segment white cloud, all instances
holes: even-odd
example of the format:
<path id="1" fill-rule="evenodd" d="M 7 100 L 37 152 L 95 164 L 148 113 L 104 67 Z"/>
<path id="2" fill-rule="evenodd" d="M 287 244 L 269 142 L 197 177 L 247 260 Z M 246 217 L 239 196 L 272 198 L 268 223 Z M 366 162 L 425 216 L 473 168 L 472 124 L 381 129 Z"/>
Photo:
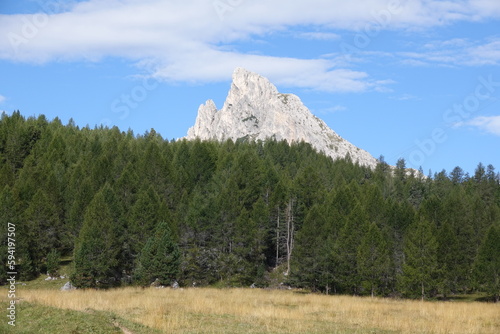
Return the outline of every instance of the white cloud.
<path id="1" fill-rule="evenodd" d="M 470 65 L 496 65 L 500 64 L 500 39 L 498 39 L 485 44 L 472 47 L 467 50 L 469 58 L 468 61 Z"/>
<path id="2" fill-rule="evenodd" d="M 433 65 L 444 66 L 456 66 L 460 65 L 469 66 L 500 65 L 500 38 L 490 38 L 489 40 L 473 41 L 455 38 L 456 39 L 441 41 L 435 41 L 428 43 L 424 46 L 422 51 L 404 52 L 396 53 L 401 59 L 401 63 L 412 66 L 429 66 Z"/>
<path id="3" fill-rule="evenodd" d="M 6 99 L 6 97 L 2 96 L 1 94 L 0 97 L 0 104 L 2 104 Z"/>
<path id="4" fill-rule="evenodd" d="M 331 114 L 343 111 L 345 111 L 348 109 L 344 106 L 340 105 L 336 105 L 334 106 L 325 108 L 318 110 L 318 113 L 323 114 Z"/>
<path id="5" fill-rule="evenodd" d="M 281 57 L 275 57 L 259 55 L 249 55 L 215 50 L 207 48 L 194 53 L 180 54 L 170 58 L 168 62 L 157 64 L 154 70 L 154 77 L 170 81 L 199 82 L 220 81 L 230 79 L 232 72 L 236 67 L 240 66 L 268 77 L 274 84 L 292 87 L 299 87 L 331 92 L 359 92 L 378 88 L 389 83 L 388 81 L 377 81 L 370 79 L 367 73 L 345 69 L 335 69 L 333 61 L 324 59 L 300 59 Z"/>
<path id="6" fill-rule="evenodd" d="M 328 31 L 335 29 L 361 30 L 368 26 L 383 29 L 422 29 L 463 20 L 480 20 L 500 17 L 500 10 L 496 0 L 469 0 L 456 3 L 448 1 L 386 0 L 361 0 L 354 2 L 339 0 L 274 0 L 231 1 L 225 0 L 192 0 L 174 1 L 152 0 L 91 0 L 73 4 L 62 11 L 41 7 L 40 13 L 33 15 L 0 15 L 0 58 L 20 62 L 41 63 L 53 61 L 96 61 L 108 57 L 125 58 L 142 65 L 151 63 L 155 76 L 166 80 L 202 82 L 226 80 L 235 66 L 244 66 L 268 76 L 279 84 L 329 91 L 344 92 L 371 90 L 384 90 L 388 81 L 372 79 L 366 72 L 355 71 L 340 65 L 332 59 L 302 59 L 259 55 L 235 50 L 234 44 L 257 37 L 261 37 L 293 27 L 313 27 L 314 32 L 302 32 L 302 38 L 337 39 L 337 35 Z M 491 63 L 498 60 L 498 46 L 494 42 L 470 51 L 471 57 Z M 430 61 L 428 57 L 444 57 L 438 53 L 417 60 L 423 62 Z"/>
<path id="7" fill-rule="evenodd" d="M 500 16 L 500 2 L 497 0 L 471 0 L 470 3 L 471 8 L 476 12 L 478 16 Z"/>
<path id="8" fill-rule="evenodd" d="M 106 57 L 124 57 L 143 65 L 148 63 L 156 78 L 173 81 L 206 82 L 229 79 L 233 69 L 238 66 L 247 67 L 269 77 L 278 84 L 335 92 L 355 92 L 378 88 L 384 82 L 371 79 L 367 73 L 339 67 L 334 59 L 302 59 L 261 55 L 240 52 L 232 49 L 231 44 L 253 37 L 282 30 L 287 26 L 299 24 L 324 24 L 330 21 L 334 11 L 324 11 L 327 1 L 293 2 L 276 1 L 269 4 L 261 1 L 243 2 L 224 11 L 214 5 L 222 1 L 205 1 L 197 0 L 170 2 L 156 0 L 136 1 L 92 0 L 76 5 L 72 10 L 57 14 L 19 15 L 1 15 L 0 19 L 3 23 L 0 29 L 0 59 L 39 63 L 54 61 L 97 61 Z M 318 32 L 304 35 L 310 38 L 335 38 L 334 34 Z M 356 12 L 351 8 L 351 16 Z"/>
<path id="9" fill-rule="evenodd" d="M 400 62 L 404 65 L 406 65 L 418 67 L 424 67 L 429 66 L 429 63 L 426 62 L 421 60 L 411 59 L 404 59 Z"/>
<path id="10" fill-rule="evenodd" d="M 410 94 L 404 93 L 406 94 L 404 94 L 397 96 L 391 96 L 390 99 L 401 101 L 409 101 L 409 100 L 413 101 L 420 100 L 418 97 Z"/>
<path id="11" fill-rule="evenodd" d="M 500 116 L 479 116 L 469 121 L 457 123 L 453 126 L 458 127 L 468 126 L 475 127 L 481 130 L 495 135 L 500 136 Z"/>
<path id="12" fill-rule="evenodd" d="M 306 39 L 319 40 L 338 40 L 342 37 L 339 35 L 334 33 L 324 32 L 304 32 L 297 34 L 297 37 Z"/>
<path id="13" fill-rule="evenodd" d="M 424 48 L 433 50 L 446 48 L 447 49 L 451 47 L 466 47 L 470 45 L 470 43 L 467 39 L 459 38 L 453 38 L 449 40 L 439 41 L 433 41 L 428 43 L 424 45 Z"/>

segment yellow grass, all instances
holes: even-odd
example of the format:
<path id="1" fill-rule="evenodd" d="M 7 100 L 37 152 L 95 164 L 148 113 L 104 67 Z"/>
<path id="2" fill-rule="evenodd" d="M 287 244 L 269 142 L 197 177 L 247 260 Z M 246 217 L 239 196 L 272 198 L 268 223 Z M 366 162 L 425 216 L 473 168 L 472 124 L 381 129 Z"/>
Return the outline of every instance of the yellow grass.
<path id="1" fill-rule="evenodd" d="M 291 291 L 271 291 L 255 289 L 220 289 L 202 288 L 178 290 L 147 288 L 124 288 L 106 291 L 78 290 L 69 292 L 50 290 L 25 290 L 20 293 L 23 300 L 59 308 L 83 311 L 91 309 L 109 311 L 122 317 L 168 333 L 345 333 L 378 333 L 387 332 L 410 333 L 500 333 L 500 305 L 481 303 L 443 302 L 428 302 L 343 296 L 329 296 L 313 294 L 303 294 Z"/>

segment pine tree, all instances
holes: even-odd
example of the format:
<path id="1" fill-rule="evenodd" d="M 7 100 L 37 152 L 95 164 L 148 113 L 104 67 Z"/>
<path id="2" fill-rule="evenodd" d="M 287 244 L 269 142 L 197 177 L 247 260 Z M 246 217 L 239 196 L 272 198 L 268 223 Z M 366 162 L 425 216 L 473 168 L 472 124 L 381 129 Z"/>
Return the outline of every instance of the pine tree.
<path id="1" fill-rule="evenodd" d="M 0 193 L 0 226 L 2 226 L 2 230 L 0 232 L 0 264 L 2 269 L 0 271 L 0 284 L 7 283 L 7 272 L 6 267 L 8 263 L 8 232 L 9 223 L 15 225 L 17 224 L 16 215 L 14 208 L 14 201 L 12 197 L 12 193 L 10 188 L 7 184 Z M 18 259 L 20 254 L 14 254 Z"/>
<path id="2" fill-rule="evenodd" d="M 235 154 L 235 159 L 229 171 L 231 174 L 230 182 L 234 181 L 237 190 L 237 199 L 242 206 L 249 210 L 251 209 L 254 204 L 259 198 L 261 194 L 261 189 L 264 183 L 264 179 L 263 177 L 264 173 L 263 166 L 255 151 L 246 149 Z"/>
<path id="3" fill-rule="evenodd" d="M 15 176 L 13 166 L 10 164 L 4 161 L 5 157 L 0 153 L 0 186 L 2 187 L 6 185 L 13 186 L 15 180 Z"/>
<path id="4" fill-rule="evenodd" d="M 317 172 L 318 168 L 314 168 L 310 164 L 308 166 L 300 170 L 294 181 L 293 190 L 297 197 L 297 221 L 303 221 L 307 212 L 314 204 L 319 203 L 324 200 L 325 195 L 324 182 L 320 178 Z"/>
<path id="5" fill-rule="evenodd" d="M 443 202 L 444 216 L 447 220 L 440 226 L 438 236 L 439 247 L 438 260 L 441 268 L 448 267 L 441 273 L 441 277 L 448 281 L 441 284 L 447 285 L 450 283 L 449 289 L 464 292 L 468 291 L 473 286 L 472 267 L 476 258 L 478 245 L 476 238 L 477 231 L 475 230 L 471 196 L 465 191 L 464 187 L 455 187 L 447 195 Z"/>
<path id="6" fill-rule="evenodd" d="M 21 169 L 24 165 L 24 159 L 28 156 L 38 140 L 40 139 L 42 129 L 34 122 L 28 123 L 25 118 L 21 115 L 19 111 L 14 111 L 10 117 L 2 117 L 2 124 L 5 129 L 1 140 L 2 144 L 2 150 L 5 154 L 5 158 L 12 166 L 16 170 Z"/>
<path id="7" fill-rule="evenodd" d="M 188 171 L 189 179 L 195 184 L 204 183 L 208 181 L 211 177 L 215 169 L 215 152 L 213 143 L 196 140 L 193 142 L 191 147 L 189 151 L 189 161 L 187 167 L 191 168 Z"/>
<path id="8" fill-rule="evenodd" d="M 404 191 L 405 185 L 407 181 L 406 163 L 403 158 L 401 158 L 397 161 L 396 166 L 396 168 L 394 172 L 394 195 L 398 200 L 402 200 L 405 196 Z"/>
<path id="9" fill-rule="evenodd" d="M 485 291 L 492 295 L 496 302 L 500 301 L 500 229 L 498 226 L 492 225 L 488 231 L 482 244 L 481 244 L 475 264 L 475 272 L 478 283 L 483 286 Z"/>
<path id="10" fill-rule="evenodd" d="M 263 279 L 265 268 L 265 239 L 267 232 L 267 226 L 266 226 L 268 214 L 267 209 L 263 200 L 260 198 L 254 204 L 251 212 L 246 213 L 242 211 L 241 219 L 236 223 L 236 230 L 235 247 L 234 251 L 242 261 L 243 271 L 239 273 L 240 278 L 238 283 L 246 285 L 254 283 L 260 283 Z"/>
<path id="11" fill-rule="evenodd" d="M 128 220 L 127 238 L 131 248 L 132 256 L 136 257 L 140 253 L 146 242 L 153 232 L 158 221 L 170 221 L 165 205 L 161 203 L 159 196 L 151 184 L 148 188 L 143 188 L 137 197 L 137 200 L 130 210 L 130 216 Z"/>
<path id="12" fill-rule="evenodd" d="M 327 223 L 322 208 L 318 205 L 314 205 L 307 215 L 301 230 L 297 233 L 296 246 L 293 259 L 291 276 L 298 286 L 303 287 L 311 287 L 314 291 L 326 288 L 321 285 L 319 281 L 322 269 L 321 265 L 326 254 L 322 248 L 326 237 L 324 233 L 317 233 L 324 229 Z"/>
<path id="13" fill-rule="evenodd" d="M 112 191 L 107 183 L 95 196 L 87 208 L 81 230 L 75 246 L 74 255 L 74 263 L 75 267 L 72 275 L 71 280 L 76 287 L 105 287 L 116 284 L 116 280 L 120 275 L 120 255 L 122 246 L 119 238 L 124 233 L 120 229 L 119 223 L 115 218 L 111 208 L 113 208 Z"/>
<path id="14" fill-rule="evenodd" d="M 444 298 L 449 294 L 457 291 L 458 287 L 458 281 L 460 278 L 460 246 L 457 237 L 450 224 L 446 221 L 441 227 L 437 235 L 438 246 L 439 281 Z"/>
<path id="15" fill-rule="evenodd" d="M 435 228 L 431 222 L 422 219 L 411 225 L 406 236 L 404 247 L 405 261 L 403 265 L 403 273 L 400 279 L 400 286 L 404 294 L 410 296 L 420 296 L 422 300 L 432 292 L 436 287 L 436 277 L 438 270 L 437 254 L 438 246 L 435 236 Z"/>
<path id="16" fill-rule="evenodd" d="M 219 253 L 220 244 L 215 241 L 220 233 L 216 224 L 217 220 L 218 209 L 214 204 L 215 193 L 209 192 L 205 189 L 196 188 L 193 192 L 186 211 L 185 224 L 181 225 L 181 229 L 180 244 L 183 252 L 182 263 L 182 271 L 185 281 L 190 284 L 210 284 L 220 279 L 217 264 Z"/>
<path id="17" fill-rule="evenodd" d="M 58 276 L 58 271 L 60 267 L 60 256 L 58 251 L 54 249 L 53 248 L 47 256 L 46 262 L 47 272 L 49 276 L 54 277 Z"/>
<path id="18" fill-rule="evenodd" d="M 139 189 L 139 178 L 136 172 L 133 164 L 129 162 L 124 168 L 122 172 L 115 185 L 114 189 L 119 200 L 123 203 L 125 207 L 131 207 L 134 203 L 136 199 L 136 194 Z"/>
<path id="19" fill-rule="evenodd" d="M 375 223 L 371 223 L 358 248 L 357 262 L 358 268 L 358 272 L 363 283 L 369 290 L 372 297 L 374 296 L 376 291 L 381 288 L 384 284 L 387 285 L 390 267 L 390 261 L 388 248 L 380 230 Z"/>
<path id="20" fill-rule="evenodd" d="M 483 182 L 486 178 L 486 173 L 484 165 L 481 163 L 479 163 L 475 171 L 475 173 L 473 179 L 477 184 L 479 184 Z"/>
<path id="21" fill-rule="evenodd" d="M 358 248 L 364 235 L 365 235 L 368 225 L 368 218 L 363 208 L 357 201 L 354 207 L 348 217 L 346 217 L 344 226 L 341 230 L 335 248 L 338 264 L 338 271 L 337 276 L 341 287 L 345 292 L 350 293 L 358 294 L 360 290 L 360 277 L 358 271 L 358 265 L 357 261 L 358 253 Z"/>
<path id="22" fill-rule="evenodd" d="M 169 169 L 164 156 L 162 156 L 159 145 L 159 138 L 155 138 L 156 134 L 153 129 L 147 141 L 144 155 L 140 159 L 140 174 L 148 184 L 152 184 L 157 193 L 160 193 L 166 189 L 166 181 L 170 175 L 168 175 Z M 164 177 L 166 173 L 168 177 Z"/>
<path id="23" fill-rule="evenodd" d="M 85 177 L 77 187 L 76 185 L 73 189 L 77 193 L 73 195 L 73 200 L 67 205 L 70 207 L 67 216 L 68 216 L 67 221 L 69 231 L 75 240 L 78 237 L 80 229 L 82 228 L 84 215 L 88 205 L 92 200 L 95 195 L 93 188 L 92 182 L 90 177 Z"/>
<path id="24" fill-rule="evenodd" d="M 22 225 L 21 229 L 24 236 L 29 242 L 24 246 L 25 255 L 29 255 L 30 260 L 32 267 L 28 270 L 23 269 L 25 275 L 32 277 L 38 275 L 41 268 L 43 258 L 47 256 L 51 249 L 60 249 L 61 245 L 61 226 L 56 208 L 43 190 L 39 189 L 33 197 L 28 208 L 24 212 Z"/>
<path id="25" fill-rule="evenodd" d="M 143 284 L 148 284 L 157 279 L 159 280 L 160 284 L 169 284 L 174 280 L 178 278 L 180 262 L 180 252 L 178 246 L 174 241 L 171 231 L 167 222 L 162 222 L 157 225 L 153 235 L 147 241 L 140 255 L 139 262 L 136 271 L 136 279 Z"/>
<path id="26" fill-rule="evenodd" d="M 462 182 L 464 178 L 464 171 L 458 166 L 454 168 L 450 174 L 450 178 L 453 184 L 454 183 L 456 185 L 462 183 Z"/>

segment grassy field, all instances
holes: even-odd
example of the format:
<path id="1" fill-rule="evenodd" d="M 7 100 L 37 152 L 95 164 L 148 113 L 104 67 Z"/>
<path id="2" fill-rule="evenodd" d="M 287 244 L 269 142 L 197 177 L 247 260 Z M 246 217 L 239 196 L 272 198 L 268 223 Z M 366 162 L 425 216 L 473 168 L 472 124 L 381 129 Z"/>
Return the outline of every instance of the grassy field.
<path id="1" fill-rule="evenodd" d="M 124 333 L 124 329 L 129 331 L 127 333 L 156 333 L 160 334 L 162 331 L 155 331 L 143 325 L 135 323 L 119 317 L 111 312 L 98 311 L 91 309 L 83 311 L 77 311 L 66 309 L 60 309 L 39 304 L 34 304 L 23 301 L 18 304 L 16 316 L 16 327 L 9 326 L 5 320 L 0 323 L 0 333 L 21 333 L 25 334 L 44 333 L 62 333 L 66 334 L 87 333 L 103 333 L 101 334 L 114 333 L 119 334 Z"/>
<path id="2" fill-rule="evenodd" d="M 20 287 L 18 293 L 20 298 L 17 324 L 15 333 L 211 333 L 482 333 L 500 333 L 500 305 L 474 302 L 428 302 L 343 296 L 329 296 L 289 291 L 250 289 L 229 289 L 195 288 L 188 289 L 124 288 L 105 291 L 81 290 L 66 292 L 50 288 L 42 288 L 35 283 L 36 289 Z M 7 333 L 9 329 L 4 322 L 0 326 L 0 332 Z M 6 294 L 0 298 L 6 301 Z"/>

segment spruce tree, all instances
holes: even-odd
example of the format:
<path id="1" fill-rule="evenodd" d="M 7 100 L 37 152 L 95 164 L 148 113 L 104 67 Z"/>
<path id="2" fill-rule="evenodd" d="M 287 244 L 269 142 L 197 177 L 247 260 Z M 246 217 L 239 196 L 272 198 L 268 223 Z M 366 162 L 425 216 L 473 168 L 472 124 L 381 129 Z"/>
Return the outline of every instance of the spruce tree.
<path id="1" fill-rule="evenodd" d="M 107 183 L 94 197 L 86 210 L 82 227 L 78 238 L 76 242 L 74 253 L 74 271 L 70 279 L 76 287 L 105 287 L 116 284 L 116 280 L 120 275 L 120 262 L 121 244 L 119 239 L 123 232 L 120 229 L 119 222 L 115 220 L 111 207 L 113 207 L 111 196 L 111 189 Z"/>
<path id="2" fill-rule="evenodd" d="M 14 184 L 15 178 L 14 170 L 12 166 L 12 165 L 3 160 L 6 158 L 0 153 L 0 185 L 2 188 L 5 184 L 6 185 L 12 186 Z"/>
<path id="3" fill-rule="evenodd" d="M 46 262 L 47 272 L 51 277 L 55 277 L 58 276 L 58 271 L 60 267 L 60 256 L 58 251 L 54 249 L 52 249 L 47 256 Z"/>
<path id="4" fill-rule="evenodd" d="M 0 193 L 0 226 L 3 228 L 0 232 L 0 264 L 2 269 L 0 271 L 0 285 L 7 283 L 7 272 L 15 270 L 7 270 L 8 258 L 9 255 L 8 250 L 8 243 L 9 223 L 15 226 L 18 222 L 17 223 L 16 216 L 14 210 L 14 201 L 12 197 L 12 193 L 10 188 L 7 184 Z M 17 254 L 16 258 L 19 258 L 19 254 Z"/>
<path id="5" fill-rule="evenodd" d="M 403 265 L 403 273 L 400 279 L 400 287 L 405 295 L 412 296 L 420 296 L 422 300 L 432 292 L 436 287 L 436 276 L 438 272 L 437 252 L 438 246 L 435 236 L 435 228 L 432 223 L 424 219 L 421 219 L 411 225 L 405 239 L 404 248 L 405 261 Z"/>
<path id="6" fill-rule="evenodd" d="M 363 284 L 368 288 L 372 297 L 374 296 L 376 291 L 383 287 L 384 283 L 387 283 L 390 267 L 390 261 L 387 243 L 384 239 L 380 230 L 375 223 L 371 223 L 358 248 L 357 262 L 359 274 Z"/>
<path id="7" fill-rule="evenodd" d="M 464 171 L 458 166 L 454 168 L 450 174 L 450 178 L 453 184 L 457 185 L 458 184 L 462 183 L 464 176 Z"/>
<path id="8" fill-rule="evenodd" d="M 24 212 L 21 230 L 26 239 L 29 240 L 23 248 L 25 255 L 29 255 L 31 264 L 30 268 L 23 269 L 24 273 L 28 277 L 33 277 L 40 273 L 43 258 L 47 256 L 51 249 L 59 249 L 61 245 L 61 226 L 56 208 L 42 189 L 39 189 L 33 197 L 28 208 Z"/>
<path id="9" fill-rule="evenodd" d="M 162 204 L 158 195 L 153 186 L 149 185 L 148 187 L 143 187 L 137 197 L 137 200 L 130 210 L 130 214 L 128 221 L 127 238 L 131 248 L 132 256 L 136 257 L 141 251 L 149 237 L 153 234 L 154 229 L 158 221 L 169 220 L 166 207 Z"/>
<path id="10" fill-rule="evenodd" d="M 73 188 L 76 193 L 73 196 L 73 200 L 67 205 L 70 207 L 67 216 L 67 223 L 69 231 L 75 240 L 78 237 L 80 229 L 82 228 L 84 216 L 86 211 L 87 207 L 92 200 L 95 195 L 91 179 L 89 177 L 85 177 L 78 186 Z"/>
<path id="11" fill-rule="evenodd" d="M 265 245 L 266 227 L 265 225 L 268 212 L 263 200 L 259 199 L 254 205 L 251 212 L 247 212 L 243 210 L 236 223 L 236 232 L 234 252 L 241 261 L 237 267 L 239 268 L 238 279 L 238 284 L 248 285 L 254 283 L 260 283 L 263 279 L 265 268 L 265 257 L 264 253 Z"/>
<path id="12" fill-rule="evenodd" d="M 292 264 L 291 278 L 299 287 L 311 287 L 314 291 L 326 288 L 321 286 L 320 287 L 321 263 L 325 254 L 322 248 L 326 237 L 324 233 L 317 233 L 326 226 L 326 218 L 319 205 L 314 205 L 307 215 L 301 230 L 297 233 L 296 244 Z"/>
<path id="13" fill-rule="evenodd" d="M 159 280 L 160 284 L 169 284 L 178 277 L 180 262 L 180 252 L 178 246 L 175 242 L 167 222 L 162 222 L 157 225 L 153 235 L 147 241 L 140 255 L 139 262 L 136 271 L 136 280 L 143 284 L 148 284 L 157 279 Z"/>
<path id="14" fill-rule="evenodd" d="M 447 220 L 441 227 L 437 234 L 438 246 L 439 281 L 444 298 L 451 293 L 456 292 L 458 288 L 457 284 L 460 277 L 460 246 L 456 234 Z"/>
<path id="15" fill-rule="evenodd" d="M 189 160 L 187 165 L 189 178 L 195 184 L 204 183 L 208 181 L 212 175 L 215 169 L 215 152 L 213 143 L 209 142 L 204 142 L 197 140 L 193 142 L 191 147 L 189 151 Z"/>
<path id="16" fill-rule="evenodd" d="M 160 139 L 156 137 L 156 132 L 152 129 L 147 140 L 147 142 L 144 154 L 140 158 L 140 174 L 148 184 L 152 184 L 157 193 L 165 192 L 167 177 L 164 176 L 169 172 L 165 158 L 161 153 L 158 140 Z M 169 174 L 168 177 L 172 177 Z"/>
<path id="17" fill-rule="evenodd" d="M 443 271 L 441 277 L 447 279 L 448 283 L 442 281 L 441 284 L 445 284 L 451 283 L 450 289 L 460 292 L 466 292 L 471 288 L 473 283 L 472 270 L 471 270 L 477 254 L 477 249 L 480 242 L 476 242 L 476 235 L 478 232 L 473 224 L 474 220 L 472 209 L 472 205 L 471 194 L 462 187 L 455 186 L 447 195 L 443 202 L 446 220 L 441 226 L 438 233 L 439 251 L 438 260 Z"/>
<path id="18" fill-rule="evenodd" d="M 348 293 L 358 294 L 360 291 L 360 277 L 358 271 L 358 265 L 357 261 L 358 253 L 358 248 L 361 243 L 361 241 L 367 230 L 368 222 L 368 218 L 363 208 L 359 202 L 357 202 L 348 217 L 346 217 L 344 226 L 341 230 L 335 248 L 338 264 L 338 271 L 337 275 L 341 288 Z"/>
<path id="19" fill-rule="evenodd" d="M 130 162 L 124 167 L 120 176 L 116 182 L 114 189 L 116 193 L 117 197 L 126 207 L 130 207 L 134 204 L 139 187 L 140 180 L 135 170 L 136 167 Z"/>
<path id="20" fill-rule="evenodd" d="M 492 225 L 488 231 L 482 244 L 481 244 L 475 264 L 475 272 L 478 283 L 483 287 L 485 291 L 492 295 L 495 301 L 496 302 L 500 301 L 500 229 L 498 226 Z"/>

